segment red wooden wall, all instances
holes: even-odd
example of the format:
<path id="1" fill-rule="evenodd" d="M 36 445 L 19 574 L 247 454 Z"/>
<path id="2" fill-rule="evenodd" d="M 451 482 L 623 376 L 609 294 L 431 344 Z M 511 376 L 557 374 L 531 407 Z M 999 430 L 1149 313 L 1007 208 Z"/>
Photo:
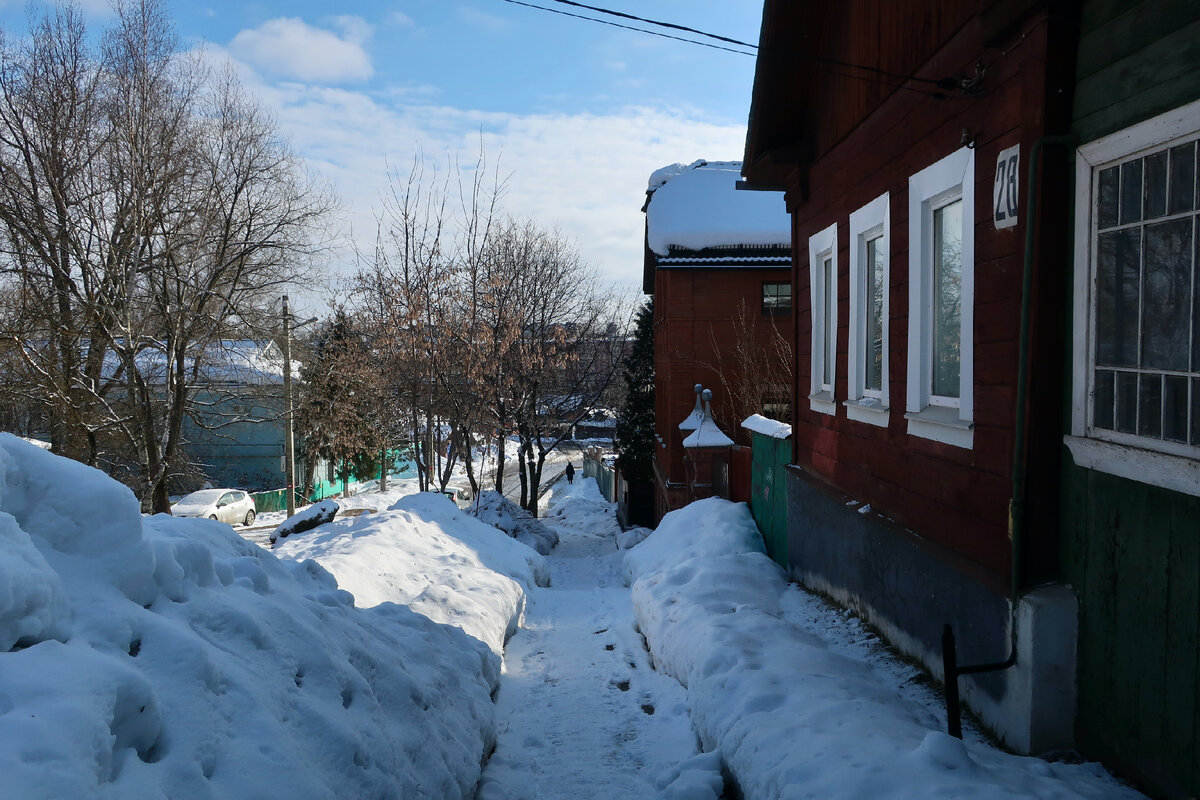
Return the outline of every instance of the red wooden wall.
<path id="1" fill-rule="evenodd" d="M 972 98 L 953 93 L 945 100 L 902 89 L 879 103 L 876 89 L 854 89 L 844 78 L 813 69 L 806 112 L 817 157 L 803 175 L 794 174 L 788 195 L 794 228 L 794 302 L 796 307 L 794 461 L 912 530 L 950 548 L 984 568 L 989 581 L 1002 586 L 1008 577 L 1010 550 L 1007 529 L 1014 438 L 1015 392 L 1025 222 L 998 232 L 991 223 L 992 185 L 998 152 L 1021 143 L 1021 210 L 1027 209 L 1026 169 L 1032 144 L 1045 133 L 1048 74 L 1046 68 L 1048 27 L 1031 18 L 1011 39 L 992 47 L 985 35 L 994 31 L 970 4 L 926 2 L 927 17 L 902 4 L 871 4 L 874 16 L 851 17 L 862 2 L 823 4 L 822 30 L 832 36 L 821 49 L 844 47 L 844 59 L 868 61 L 873 47 L 880 49 L 877 63 L 906 72 L 918 67 L 920 75 L 974 75 L 977 63 L 987 63 L 982 95 Z M 909 435 L 905 418 L 908 333 L 908 177 L 960 148 L 966 139 L 975 145 L 974 446 L 964 449 Z M 808 238 L 836 221 L 839 225 L 837 400 L 845 400 L 849 307 L 849 214 L 885 192 L 890 192 L 890 426 L 885 429 L 849 420 L 840 406 L 836 417 L 809 411 L 807 396 L 811 379 Z M 945 36 L 946 45 L 921 53 L 920 48 Z M 1041 413 L 1058 415 L 1058 408 L 1049 404 Z"/>
<path id="2" fill-rule="evenodd" d="M 732 354 L 727 345 L 719 356 L 713 342 L 731 343 L 734 338 L 734 315 L 742 302 L 750 313 L 760 314 L 763 281 L 786 281 L 789 276 L 788 268 L 703 268 L 690 269 L 657 269 L 655 277 L 655 315 L 656 431 L 664 444 L 656 449 L 660 474 L 675 482 L 684 481 L 682 436 L 677 426 L 691 413 L 695 403 L 694 384 L 700 383 L 713 391 L 712 409 L 718 425 L 729 437 L 740 441 L 745 438 L 719 376 L 722 370 L 728 368 L 727 375 L 735 375 L 729 360 Z M 790 314 L 762 321 L 786 332 L 791 328 Z"/>

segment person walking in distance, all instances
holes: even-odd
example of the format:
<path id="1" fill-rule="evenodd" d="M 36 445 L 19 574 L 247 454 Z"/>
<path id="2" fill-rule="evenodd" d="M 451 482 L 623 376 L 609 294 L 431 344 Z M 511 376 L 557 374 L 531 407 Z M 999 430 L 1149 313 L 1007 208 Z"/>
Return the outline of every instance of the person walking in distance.
<path id="1" fill-rule="evenodd" d="M 565 472 L 567 479 L 569 484 L 573 484 L 573 479 L 575 472 L 573 465 L 568 461 Z"/>

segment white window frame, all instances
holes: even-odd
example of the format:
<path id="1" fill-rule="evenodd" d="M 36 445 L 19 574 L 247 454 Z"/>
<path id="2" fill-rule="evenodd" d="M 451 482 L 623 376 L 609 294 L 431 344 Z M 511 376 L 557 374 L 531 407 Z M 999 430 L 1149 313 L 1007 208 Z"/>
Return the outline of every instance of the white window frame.
<path id="1" fill-rule="evenodd" d="M 836 416 L 835 388 L 836 384 L 837 283 L 838 266 L 837 253 L 837 222 L 809 238 L 810 270 L 810 301 L 812 328 L 811 343 L 811 362 L 810 407 L 813 411 Z M 830 259 L 834 280 L 830 319 L 826 319 L 825 309 L 826 287 L 824 264 L 826 259 Z M 835 355 L 829 367 L 830 381 L 827 385 L 823 380 L 828 352 L 832 351 Z"/>
<path id="2" fill-rule="evenodd" d="M 849 222 L 850 248 L 850 275 L 848 361 L 848 397 L 844 402 L 847 418 L 886 428 L 890 420 L 889 396 L 890 242 L 890 195 L 885 193 L 850 214 Z M 883 265 L 882 314 L 883 353 L 880 391 L 866 388 L 866 358 L 865 349 L 868 323 L 867 292 L 868 273 L 867 252 L 868 241 L 880 238 Z"/>
<path id="3" fill-rule="evenodd" d="M 963 147 L 909 178 L 909 324 L 906 414 L 909 434 L 968 449 L 973 448 L 973 327 L 974 293 L 975 162 L 973 147 Z M 959 199 L 962 203 L 962 259 L 960 329 L 961 354 L 958 398 L 940 397 L 932 393 L 932 350 L 933 212 Z"/>
<path id="4" fill-rule="evenodd" d="M 1146 438 L 1138 435 L 1091 429 L 1095 336 L 1094 308 L 1096 284 L 1094 265 L 1098 200 L 1097 183 L 1102 168 L 1200 137 L 1200 101 L 1195 101 L 1079 147 L 1076 152 L 1076 195 L 1074 285 L 1074 324 L 1072 370 L 1072 408 L 1071 433 L 1063 437 L 1077 466 L 1200 497 L 1200 447 Z"/>

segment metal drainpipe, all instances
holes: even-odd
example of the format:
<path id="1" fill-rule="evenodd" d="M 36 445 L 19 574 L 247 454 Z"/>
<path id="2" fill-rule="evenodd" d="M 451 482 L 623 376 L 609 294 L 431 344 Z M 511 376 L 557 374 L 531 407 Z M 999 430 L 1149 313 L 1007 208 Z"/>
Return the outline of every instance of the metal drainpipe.
<path id="1" fill-rule="evenodd" d="M 957 679 L 962 675 L 1006 670 L 1017 663 L 1017 621 L 1019 596 L 1023 581 L 1026 470 L 1025 461 L 1025 437 L 1027 421 L 1026 400 L 1028 381 L 1032 275 L 1036 228 L 1037 194 L 1034 190 L 1042 147 L 1048 144 L 1072 144 L 1075 138 L 1070 135 L 1048 135 L 1034 142 L 1030 154 L 1027 187 L 1027 208 L 1025 218 L 1025 245 L 1022 282 L 1016 401 L 1015 443 L 1012 473 L 1013 494 L 1009 508 L 1009 533 L 1011 545 L 1010 592 L 1010 655 L 1002 662 L 958 667 L 956 645 L 951 625 L 947 623 L 944 628 L 942 642 L 948 734 L 961 738 L 961 714 Z"/>

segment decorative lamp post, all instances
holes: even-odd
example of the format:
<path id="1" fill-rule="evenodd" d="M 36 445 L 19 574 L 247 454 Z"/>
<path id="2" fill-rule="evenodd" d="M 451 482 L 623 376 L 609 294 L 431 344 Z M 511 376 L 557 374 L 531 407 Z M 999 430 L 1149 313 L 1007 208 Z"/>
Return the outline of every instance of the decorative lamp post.
<path id="1" fill-rule="evenodd" d="M 683 441 L 688 463 L 689 500 L 693 501 L 711 496 L 716 492 L 724 497 L 728 492 L 728 469 L 730 448 L 734 443 L 717 425 L 713 417 L 711 407 L 712 391 L 704 389 L 701 396 L 703 401 L 702 417 L 698 426 Z M 718 470 L 722 470 L 723 479 L 714 487 L 714 480 Z"/>
<path id="2" fill-rule="evenodd" d="M 702 405 L 702 393 L 704 390 L 702 384 L 698 383 L 694 385 L 694 391 L 696 396 L 694 410 L 677 426 L 685 437 L 699 427 L 704 417 L 704 411 Z"/>

